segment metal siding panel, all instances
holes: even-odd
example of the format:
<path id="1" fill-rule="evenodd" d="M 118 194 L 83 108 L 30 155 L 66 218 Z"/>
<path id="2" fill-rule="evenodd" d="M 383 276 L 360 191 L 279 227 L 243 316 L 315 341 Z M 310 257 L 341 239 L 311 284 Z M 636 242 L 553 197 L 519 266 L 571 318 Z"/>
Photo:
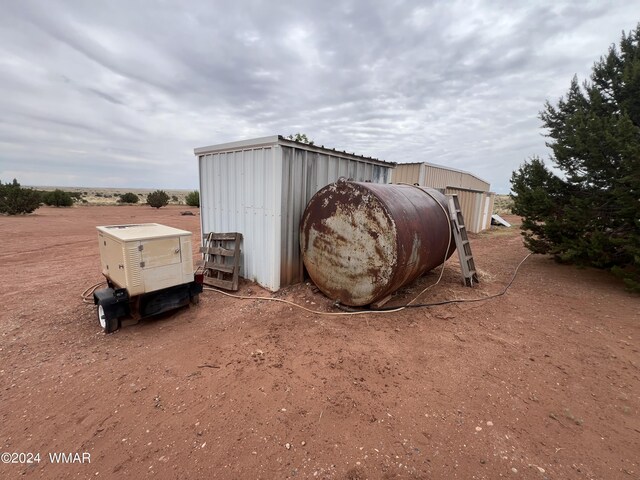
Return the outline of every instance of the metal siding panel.
<path id="1" fill-rule="evenodd" d="M 479 205 L 482 205 L 482 199 L 485 195 L 481 192 L 473 192 L 453 187 L 446 188 L 446 194 L 454 194 L 458 195 L 462 212 L 467 230 L 472 233 L 477 233 L 480 231 L 479 226 L 479 222 L 482 218 L 479 218 Z"/>
<path id="2" fill-rule="evenodd" d="M 465 202 L 467 206 L 467 214 L 465 223 L 466 223 L 468 231 L 474 233 L 478 232 L 477 226 L 478 218 L 478 204 L 477 199 L 478 195 L 472 192 L 467 191 L 463 191 L 464 193 Z"/>
<path id="3" fill-rule="evenodd" d="M 275 211 L 272 192 L 274 187 L 272 166 L 271 149 L 267 151 L 261 148 L 250 164 L 254 174 L 252 181 L 244 186 L 244 190 L 256 189 L 257 197 L 249 219 L 252 223 L 245 226 L 248 232 L 251 232 L 251 243 L 246 249 L 251 257 L 254 272 L 253 276 L 256 280 L 262 278 L 262 283 L 270 289 L 277 289 L 278 285 L 274 276 L 274 266 L 277 261 L 277 253 L 273 247 L 273 237 L 276 226 Z"/>
<path id="4" fill-rule="evenodd" d="M 435 168 L 429 166 L 425 166 L 425 171 L 424 186 L 432 188 L 444 188 L 438 185 L 441 182 L 438 182 L 436 177 L 437 171 Z"/>
<path id="5" fill-rule="evenodd" d="M 412 165 L 411 169 L 407 171 L 408 176 L 409 177 L 405 179 L 405 183 L 407 183 L 411 184 L 420 183 L 421 164 L 414 164 L 416 165 Z"/>
<path id="6" fill-rule="evenodd" d="M 358 176 L 357 162 L 355 161 L 348 160 L 348 173 L 349 171 L 348 178 L 349 178 L 353 180 L 356 180 Z"/>
<path id="7" fill-rule="evenodd" d="M 474 189 L 478 189 L 476 186 L 475 178 L 469 175 L 461 175 L 461 178 L 460 183 L 458 186 L 465 188 Z"/>
<path id="8" fill-rule="evenodd" d="M 270 191 L 270 195 L 272 200 L 273 218 L 273 235 L 271 239 L 269 247 L 271 251 L 275 252 L 275 256 L 274 261 L 270 263 L 269 267 L 271 271 L 273 290 L 279 289 L 282 284 L 281 278 L 282 270 L 280 267 L 282 259 L 282 252 L 278 247 L 282 244 L 281 225 L 286 222 L 283 219 L 283 214 L 282 191 L 284 190 L 282 180 L 283 157 L 282 148 L 279 144 L 273 149 L 271 157 L 270 180 L 273 187 Z"/>
<path id="9" fill-rule="evenodd" d="M 431 183 L 427 182 L 427 186 L 434 188 L 444 188 L 446 185 L 446 181 L 443 177 L 443 173 L 441 169 L 431 167 L 429 169 L 431 172 Z"/>
<path id="10" fill-rule="evenodd" d="M 324 179 L 327 183 L 327 184 L 331 182 L 329 182 L 329 178 L 338 178 L 340 177 L 340 173 L 339 169 L 340 165 L 338 159 L 339 158 L 329 156 L 327 159 L 328 162 L 330 167 L 329 166 L 328 176 Z"/>
<path id="11" fill-rule="evenodd" d="M 299 221 L 306 204 L 306 199 L 315 193 L 319 181 L 318 172 L 323 170 L 314 159 L 320 154 L 296 148 L 286 147 L 281 147 L 282 152 L 282 187 L 281 196 L 282 220 L 280 225 L 281 239 L 280 248 L 281 256 L 279 264 L 280 274 L 280 287 L 300 282 L 303 276 L 302 265 L 299 248 Z"/>
<path id="12" fill-rule="evenodd" d="M 355 174 L 352 178 L 357 181 L 359 182 L 363 182 L 364 180 L 364 164 L 359 162 L 352 162 L 354 163 L 353 167 L 354 167 Z"/>
<path id="13" fill-rule="evenodd" d="M 490 184 L 471 173 L 460 170 L 445 167 L 424 162 L 425 171 L 424 180 L 424 185 L 429 186 L 431 181 L 433 185 L 443 185 L 445 182 L 447 185 L 434 187 L 437 188 L 444 188 L 444 186 L 448 186 L 486 191 L 490 191 Z"/>
<path id="14" fill-rule="evenodd" d="M 280 261 L 278 267 L 280 270 L 280 283 L 285 285 L 290 283 L 292 278 L 295 274 L 294 269 L 286 263 L 295 259 L 295 245 L 297 238 L 295 229 L 286 227 L 294 222 L 299 201 L 303 197 L 302 192 L 306 187 L 306 180 L 304 174 L 306 160 L 304 157 L 304 153 L 296 149 L 281 147 L 282 153 L 282 188 L 281 193 L 282 215 L 282 220 L 280 224 L 281 239 L 280 246 Z"/>
<path id="15" fill-rule="evenodd" d="M 326 155 L 323 155 L 318 158 L 316 173 L 315 181 L 313 189 L 314 193 L 320 189 L 320 184 L 324 184 L 326 178 L 328 178 L 329 172 L 329 160 Z"/>
<path id="16" fill-rule="evenodd" d="M 475 201 L 474 222 L 475 220 L 474 227 L 474 233 L 478 233 L 482 231 L 482 222 L 483 216 L 484 200 L 485 196 L 483 192 L 475 194 L 476 199 Z"/>
<path id="17" fill-rule="evenodd" d="M 458 185 L 457 177 L 455 173 L 454 173 L 441 168 L 437 169 L 437 173 L 439 188 L 444 188 L 449 184 Z"/>
<path id="18" fill-rule="evenodd" d="M 259 217 L 264 185 L 256 181 L 259 177 L 260 157 L 262 150 L 254 149 L 241 153 L 241 157 L 235 160 L 242 164 L 242 179 L 236 178 L 227 182 L 236 184 L 234 188 L 239 188 L 244 200 L 240 204 L 240 209 L 234 223 L 236 227 L 235 231 L 243 234 L 243 241 L 241 245 L 241 271 L 243 277 L 257 281 L 261 276 L 259 261 L 251 248 L 254 243 L 254 228 L 263 220 Z M 247 189 L 248 184 L 252 187 Z"/>
<path id="19" fill-rule="evenodd" d="M 489 193 L 490 197 L 490 201 L 489 216 L 492 217 L 490 216 L 494 213 L 495 201 L 495 193 L 491 192 Z M 490 225 L 491 223 L 489 218 L 489 226 L 488 224 L 487 229 Z"/>
<path id="20" fill-rule="evenodd" d="M 490 184 L 480 179 L 473 174 L 458 170 L 450 169 L 444 166 L 439 166 L 426 163 L 412 163 L 408 164 L 398 164 L 394 170 L 383 168 L 379 179 L 385 183 L 390 179 L 394 183 L 406 183 L 411 184 L 418 183 L 423 186 L 426 186 L 438 189 L 443 189 L 448 186 L 485 191 L 490 191 Z M 340 175 L 359 180 L 363 174 L 359 168 L 355 172 L 351 166 L 347 167 L 340 163 L 341 172 Z M 341 158 L 340 160 L 349 162 L 349 160 Z M 369 164 L 375 170 L 376 166 Z"/>
<path id="21" fill-rule="evenodd" d="M 391 169 L 383 167 L 377 165 L 373 165 L 374 173 L 372 178 L 372 182 L 377 183 L 381 183 L 386 184 L 391 181 Z"/>
<path id="22" fill-rule="evenodd" d="M 342 177 L 348 178 L 348 160 L 337 157 L 336 157 L 338 168 L 338 174 L 339 178 Z"/>
<path id="23" fill-rule="evenodd" d="M 437 188 L 442 188 L 446 187 L 448 183 L 456 184 L 457 183 L 450 178 L 447 178 L 447 172 L 442 169 L 438 168 L 433 168 L 434 180 L 435 185 L 437 185 Z"/>
<path id="24" fill-rule="evenodd" d="M 481 231 L 482 211 L 483 204 L 484 194 L 479 192 L 468 192 L 470 197 L 472 198 L 473 205 L 472 218 L 472 233 L 478 233 Z"/>
<path id="25" fill-rule="evenodd" d="M 433 188 L 437 188 L 454 187 L 471 189 L 475 190 L 488 191 L 491 186 L 487 183 L 482 181 L 470 174 L 429 165 L 425 165 L 424 179 L 422 185 Z"/>
<path id="26" fill-rule="evenodd" d="M 277 289 L 276 281 L 278 273 L 273 265 L 274 246 L 275 201 L 273 190 L 277 185 L 274 178 L 273 166 L 274 160 L 273 147 L 267 147 L 216 153 L 203 156 L 200 162 L 201 222 L 203 233 L 237 231 L 243 234 L 244 239 L 241 248 L 241 275 L 245 278 L 256 281 L 267 288 Z"/>
<path id="27" fill-rule="evenodd" d="M 420 183 L 421 164 L 398 164 L 392 173 L 393 183 L 405 183 L 409 184 Z"/>
<path id="28" fill-rule="evenodd" d="M 490 185 L 471 174 L 424 163 L 422 164 L 399 164 L 393 172 L 394 183 L 419 183 L 423 186 L 444 190 L 448 193 L 454 193 L 458 195 L 468 231 L 476 233 L 484 229 L 483 221 L 484 194 L 479 192 L 471 192 L 463 189 L 478 190 L 486 193 L 489 189 Z"/>
<path id="29" fill-rule="evenodd" d="M 420 164 L 418 170 L 418 178 L 417 183 L 422 186 L 425 186 L 425 175 L 426 167 L 424 164 Z"/>
<path id="30" fill-rule="evenodd" d="M 201 154 L 198 158 L 199 185 L 200 199 L 200 231 L 204 232 L 205 222 L 209 215 L 206 214 L 205 205 L 203 202 L 203 184 L 206 183 L 206 174 L 204 173 L 205 165 L 205 156 Z M 210 205 L 210 202 L 206 202 L 206 205 Z M 202 245 L 201 240 L 200 243 Z"/>
<path id="31" fill-rule="evenodd" d="M 433 170 L 427 166 L 425 166 L 424 181 L 424 186 L 432 188 L 438 188 L 433 186 L 434 185 L 433 178 Z"/>
<path id="32" fill-rule="evenodd" d="M 458 186 L 464 188 L 472 189 L 476 190 L 487 191 L 490 189 L 490 184 L 481 180 L 470 174 L 462 173 L 461 176 L 460 181 L 458 185 L 451 185 L 454 186 Z"/>
<path id="33" fill-rule="evenodd" d="M 380 167 L 376 165 L 372 165 L 372 174 L 371 176 L 372 182 L 379 183 L 387 183 L 385 176 L 385 172 L 388 170 L 386 169 L 385 168 L 383 172 Z"/>

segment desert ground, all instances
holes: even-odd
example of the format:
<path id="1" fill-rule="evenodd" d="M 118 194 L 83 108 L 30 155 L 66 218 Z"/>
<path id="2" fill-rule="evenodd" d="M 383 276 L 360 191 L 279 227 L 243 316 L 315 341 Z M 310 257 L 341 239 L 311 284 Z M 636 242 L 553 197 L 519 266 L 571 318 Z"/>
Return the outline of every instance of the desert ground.
<path id="1" fill-rule="evenodd" d="M 618 280 L 606 272 L 560 265 L 541 255 L 528 258 L 506 295 L 486 301 L 354 316 L 316 315 L 286 304 L 257 299 L 241 300 L 206 291 L 198 304 L 105 335 L 99 327 L 94 306 L 81 303 L 80 292 L 101 280 L 95 225 L 156 222 L 199 233 L 199 216 L 181 216 L 186 206 L 169 206 L 158 210 L 141 206 L 78 206 L 60 209 L 43 207 L 28 216 L 0 217 L 0 451 L 40 453 L 41 462 L 0 464 L 0 478 L 317 479 L 639 479 L 640 471 L 640 298 L 626 292 Z M 447 262 L 441 282 L 420 297 L 419 302 L 485 297 L 502 290 L 526 252 L 517 228 L 497 228 L 470 238 L 482 282 L 475 289 L 462 286 L 455 256 Z M 306 282 L 273 294 L 245 280 L 238 293 L 247 296 L 274 296 L 323 312 L 335 312 L 330 301 Z M 438 269 L 401 290 L 391 304 L 403 305 L 438 278 Z M 50 462 L 49 453 L 90 453 L 90 462 L 63 465 Z"/>

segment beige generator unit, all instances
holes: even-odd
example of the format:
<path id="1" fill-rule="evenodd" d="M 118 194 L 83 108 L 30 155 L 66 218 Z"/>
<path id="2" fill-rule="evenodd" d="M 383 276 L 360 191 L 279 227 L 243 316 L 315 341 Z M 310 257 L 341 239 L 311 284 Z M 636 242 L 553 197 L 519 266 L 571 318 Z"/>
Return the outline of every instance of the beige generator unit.
<path id="1" fill-rule="evenodd" d="M 197 296 L 202 290 L 201 281 L 196 283 L 193 266 L 191 232 L 155 223 L 97 226 L 102 273 L 106 277 L 108 288 L 94 291 L 94 302 L 98 307 L 98 315 L 101 326 L 109 333 L 120 327 L 118 319 L 130 315 L 140 318 L 158 314 L 197 300 Z"/>

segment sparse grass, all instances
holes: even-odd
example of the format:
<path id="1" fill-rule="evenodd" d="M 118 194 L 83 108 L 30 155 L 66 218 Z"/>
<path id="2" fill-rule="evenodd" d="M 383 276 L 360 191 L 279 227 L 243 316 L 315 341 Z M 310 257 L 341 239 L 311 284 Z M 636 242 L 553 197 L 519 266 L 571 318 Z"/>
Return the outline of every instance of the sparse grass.
<path id="1" fill-rule="evenodd" d="M 495 214 L 502 215 L 508 215 L 512 214 L 513 201 L 511 199 L 508 195 L 496 195 L 495 197 L 494 206 L 493 210 Z"/>
<path id="2" fill-rule="evenodd" d="M 495 280 L 495 275 L 491 274 L 488 272 L 479 268 L 476 269 L 480 281 L 487 283 L 493 283 Z"/>
<path id="3" fill-rule="evenodd" d="M 481 237 L 485 237 L 489 236 L 493 237 L 510 236 L 516 235 L 520 233 L 520 223 L 514 224 L 510 227 L 495 226 L 494 225 L 490 228 L 474 235 Z"/>

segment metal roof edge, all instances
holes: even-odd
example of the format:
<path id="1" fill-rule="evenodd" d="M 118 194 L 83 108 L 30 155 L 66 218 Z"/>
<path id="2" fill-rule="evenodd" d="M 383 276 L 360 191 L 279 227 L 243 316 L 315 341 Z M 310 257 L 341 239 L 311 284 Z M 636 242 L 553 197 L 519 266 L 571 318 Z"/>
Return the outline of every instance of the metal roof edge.
<path id="1" fill-rule="evenodd" d="M 459 190 L 478 193 L 491 194 L 495 195 L 495 192 L 492 192 L 488 190 L 481 190 L 464 187 L 454 186 L 450 185 L 446 185 L 445 189 L 449 188 Z"/>
<path id="2" fill-rule="evenodd" d="M 391 162 L 371 157 L 356 154 L 316 145 L 317 144 L 311 145 L 306 143 L 293 140 L 280 136 L 279 136 L 279 144 L 287 146 L 290 146 L 320 153 L 326 153 L 331 155 L 349 159 L 349 158 L 356 159 L 393 168 L 397 166 L 397 162 Z"/>
<path id="3" fill-rule="evenodd" d="M 194 153 L 196 156 L 215 152 L 249 148 L 270 145 L 276 145 L 280 137 L 279 135 L 273 135 L 271 136 L 261 137 L 257 138 L 231 142 L 195 148 Z"/>
<path id="4" fill-rule="evenodd" d="M 370 163 L 385 166 L 391 168 L 395 168 L 397 163 L 364 156 L 316 145 L 312 145 L 285 138 L 281 135 L 270 136 L 231 142 L 195 148 L 194 155 L 198 156 L 213 153 L 234 150 L 240 150 L 271 145 L 283 145 L 320 153 L 324 153 L 343 158 L 352 159 L 356 159 Z"/>
<path id="5" fill-rule="evenodd" d="M 490 182 L 468 171 L 458 169 L 449 167 L 447 166 L 435 164 L 427 162 L 420 162 L 425 165 L 433 167 L 440 168 L 460 173 L 467 174 L 485 183 L 490 186 Z"/>

